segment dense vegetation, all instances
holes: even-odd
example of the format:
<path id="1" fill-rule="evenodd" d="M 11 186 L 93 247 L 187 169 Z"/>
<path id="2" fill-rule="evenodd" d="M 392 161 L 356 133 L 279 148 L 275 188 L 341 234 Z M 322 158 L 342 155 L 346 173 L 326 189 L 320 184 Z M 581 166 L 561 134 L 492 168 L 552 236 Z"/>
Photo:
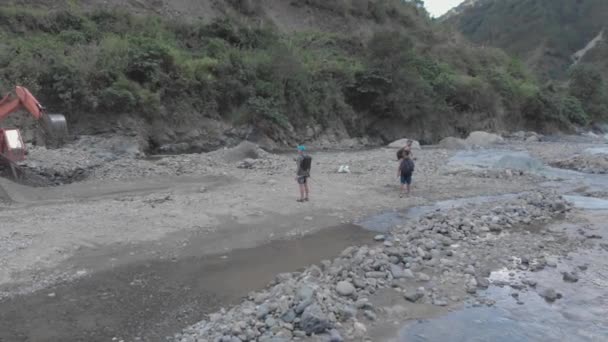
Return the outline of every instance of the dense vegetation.
<path id="1" fill-rule="evenodd" d="M 77 9 L 50 12 L 0 6 L 0 90 L 6 91 L 16 84 L 26 85 L 51 108 L 65 112 L 75 124 L 86 112 L 112 119 L 122 115 L 137 117 L 148 123 L 161 122 L 166 126 L 201 127 L 203 118 L 234 125 L 254 127 L 275 141 L 289 143 L 305 138 L 313 139 L 329 129 L 340 129 L 350 136 L 374 136 L 387 140 L 409 134 L 430 142 L 448 134 L 465 134 L 474 129 L 513 129 L 531 125 L 540 130 L 548 124 L 568 127 L 571 123 L 586 124 L 589 110 L 579 100 L 601 96 L 593 89 L 598 81 L 592 71 L 582 69 L 570 97 L 562 97 L 559 89 L 539 87 L 522 63 L 495 49 L 481 49 L 458 43 L 432 23 L 424 10 L 414 3 L 386 2 L 372 13 L 357 11 L 363 1 L 353 1 L 351 7 L 323 9 L 343 15 L 365 16 L 379 23 L 397 22 L 399 29 L 379 30 L 368 40 L 339 33 L 315 31 L 284 33 L 269 24 L 251 22 L 238 17 L 226 17 L 207 22 L 182 22 L 162 19 L 156 16 L 135 16 L 126 12 L 101 10 L 82 12 Z M 185 137 L 177 135 L 158 142 L 179 141 Z M 324 2 L 305 1 L 309 5 L 319 6 Z"/>
<path id="2" fill-rule="evenodd" d="M 608 16 L 608 2 L 604 0 L 586 0 L 582 1 L 560 0 L 480 0 L 475 6 L 463 7 L 459 14 L 446 19 L 447 23 L 455 26 L 468 38 L 477 43 L 502 48 L 525 61 L 542 81 L 551 81 L 551 86 L 565 110 L 574 118 L 588 118 L 593 120 L 604 121 L 608 118 L 608 93 L 605 82 L 608 78 L 608 43 L 605 39 L 584 55 L 578 63 L 574 63 L 573 55 L 584 47 L 603 30 L 605 38 L 608 34 L 606 23 Z M 575 123 L 587 121 L 575 119 Z M 555 87 L 561 83 L 563 87 Z"/>

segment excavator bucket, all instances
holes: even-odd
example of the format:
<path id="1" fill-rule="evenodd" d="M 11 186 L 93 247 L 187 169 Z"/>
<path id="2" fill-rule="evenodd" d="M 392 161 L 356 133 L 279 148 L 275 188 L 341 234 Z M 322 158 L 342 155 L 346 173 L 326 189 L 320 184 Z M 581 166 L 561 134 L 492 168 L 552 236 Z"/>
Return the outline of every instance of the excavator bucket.
<path id="1" fill-rule="evenodd" d="M 52 114 L 42 113 L 42 117 L 40 122 L 45 133 L 46 144 L 52 146 L 58 146 L 62 145 L 65 141 L 68 135 L 68 131 L 66 119 L 64 115 L 60 114 Z"/>

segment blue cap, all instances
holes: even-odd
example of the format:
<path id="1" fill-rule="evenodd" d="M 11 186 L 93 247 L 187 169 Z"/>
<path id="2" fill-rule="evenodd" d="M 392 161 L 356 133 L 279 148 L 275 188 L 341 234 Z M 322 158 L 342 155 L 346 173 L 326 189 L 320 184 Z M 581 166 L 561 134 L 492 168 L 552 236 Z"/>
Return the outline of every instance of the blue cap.
<path id="1" fill-rule="evenodd" d="M 301 151 L 305 151 L 306 150 L 305 146 L 301 145 L 298 145 L 297 148 L 297 150 Z"/>

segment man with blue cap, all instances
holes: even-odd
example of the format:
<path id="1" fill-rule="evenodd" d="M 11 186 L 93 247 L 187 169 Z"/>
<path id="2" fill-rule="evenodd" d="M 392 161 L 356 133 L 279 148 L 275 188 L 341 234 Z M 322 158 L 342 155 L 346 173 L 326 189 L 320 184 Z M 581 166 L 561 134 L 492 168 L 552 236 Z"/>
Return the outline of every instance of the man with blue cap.
<path id="1" fill-rule="evenodd" d="M 297 146 L 298 153 L 298 157 L 296 158 L 297 166 L 297 171 L 296 180 L 299 186 L 300 194 L 300 198 L 296 201 L 300 202 L 304 202 L 309 201 L 309 194 L 308 179 L 310 176 L 311 162 L 312 158 L 306 153 L 306 148 L 302 145 Z"/>

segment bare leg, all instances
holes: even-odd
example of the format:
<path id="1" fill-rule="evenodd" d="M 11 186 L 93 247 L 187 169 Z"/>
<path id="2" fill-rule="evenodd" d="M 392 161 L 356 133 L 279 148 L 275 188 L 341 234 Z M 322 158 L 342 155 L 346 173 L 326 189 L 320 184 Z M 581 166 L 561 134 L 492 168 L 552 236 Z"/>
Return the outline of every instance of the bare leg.
<path id="1" fill-rule="evenodd" d="M 410 194 L 411 186 L 410 184 L 407 184 L 407 194 L 409 195 Z"/>
<path id="2" fill-rule="evenodd" d="M 305 183 L 304 186 L 305 195 L 304 199 L 307 200 L 308 200 L 309 196 L 309 188 L 308 183 Z"/>

